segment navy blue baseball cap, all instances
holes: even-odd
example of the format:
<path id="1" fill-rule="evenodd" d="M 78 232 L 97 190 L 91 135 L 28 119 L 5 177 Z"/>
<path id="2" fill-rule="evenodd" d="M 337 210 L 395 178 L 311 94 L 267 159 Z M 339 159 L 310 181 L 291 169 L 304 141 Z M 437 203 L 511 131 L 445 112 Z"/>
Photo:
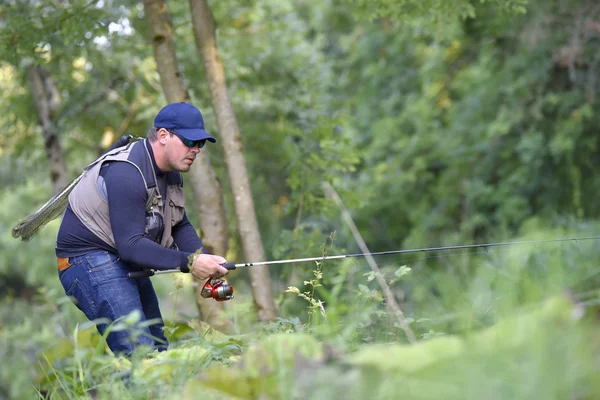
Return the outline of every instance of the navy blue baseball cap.
<path id="1" fill-rule="evenodd" d="M 216 143 L 216 139 L 204 130 L 204 121 L 201 112 L 194 105 L 184 102 L 178 102 L 169 104 L 162 108 L 155 117 L 154 126 L 158 128 L 172 129 L 185 138 L 194 141 L 206 139 L 212 143 Z"/>

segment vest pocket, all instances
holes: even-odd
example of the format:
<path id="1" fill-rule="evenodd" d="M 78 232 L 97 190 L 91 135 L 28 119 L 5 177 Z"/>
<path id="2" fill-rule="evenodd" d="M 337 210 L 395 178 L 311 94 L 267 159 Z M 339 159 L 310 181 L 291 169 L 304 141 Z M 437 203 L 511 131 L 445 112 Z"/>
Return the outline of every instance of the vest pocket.
<path id="1" fill-rule="evenodd" d="M 146 221 L 144 237 L 156 243 L 160 243 L 161 242 L 164 230 L 164 222 L 162 214 L 156 211 L 152 211 L 146 214 Z"/>
<path id="2" fill-rule="evenodd" d="M 168 205 L 170 209 L 170 220 L 171 226 L 174 226 L 182 220 L 184 216 L 185 210 L 185 198 L 183 193 L 183 189 L 179 187 L 169 187 L 169 198 Z M 165 221 L 166 224 L 170 221 Z"/>

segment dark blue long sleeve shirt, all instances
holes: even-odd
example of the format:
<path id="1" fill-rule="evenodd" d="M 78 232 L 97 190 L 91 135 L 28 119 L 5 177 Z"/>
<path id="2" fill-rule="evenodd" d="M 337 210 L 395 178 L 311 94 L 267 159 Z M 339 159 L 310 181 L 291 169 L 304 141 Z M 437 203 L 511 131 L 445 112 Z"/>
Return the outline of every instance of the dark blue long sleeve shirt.
<path id="1" fill-rule="evenodd" d="M 122 259 L 136 267 L 158 269 L 187 268 L 189 255 L 201 248 L 202 244 L 193 226 L 185 214 L 182 221 L 173 227 L 172 235 L 179 250 L 168 249 L 144 237 L 146 216 L 145 211 L 147 192 L 144 182 L 138 170 L 131 164 L 124 162 L 111 162 L 102 168 L 101 174 L 105 180 L 109 209 L 109 215 L 117 253 Z M 104 250 L 114 253 L 116 251 L 90 231 L 73 212 L 68 206 L 57 237 L 56 253 L 57 257 L 70 257 L 84 254 L 91 251 Z M 154 163 L 157 180 L 161 194 L 166 190 L 166 177 Z"/>

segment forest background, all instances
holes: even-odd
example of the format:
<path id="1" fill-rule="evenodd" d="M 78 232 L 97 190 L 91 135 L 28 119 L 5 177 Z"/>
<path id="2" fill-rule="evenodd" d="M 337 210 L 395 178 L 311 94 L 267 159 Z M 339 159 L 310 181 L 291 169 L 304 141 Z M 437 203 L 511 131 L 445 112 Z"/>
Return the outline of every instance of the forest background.
<path id="1" fill-rule="evenodd" d="M 169 352 L 125 359 L 111 356 L 93 328 L 67 298 L 57 278 L 54 250 L 59 218 L 28 243 L 13 239 L 11 229 L 20 218 L 32 213 L 124 133 L 144 137 L 157 111 L 169 101 L 188 100 L 200 108 L 219 143 L 201 150 L 205 156 L 186 177 L 188 213 L 206 244 L 234 263 L 363 252 L 361 241 L 374 251 L 484 243 L 596 236 L 598 231 L 600 178 L 595 175 L 600 149 L 600 6 L 594 0 L 375 0 L 247 0 L 217 1 L 7 0 L 0 2 L 0 269 L 0 399 L 33 398 L 44 393 L 51 398 L 296 398 L 599 399 L 600 343 L 597 316 L 600 250 L 596 240 L 580 240 L 464 251 L 420 253 L 361 259 L 292 264 L 233 271 L 228 277 L 236 297 L 224 304 L 198 298 L 190 275 L 174 274 L 154 277 L 171 341 Z M 211 216 L 224 228 L 216 234 L 209 232 Z M 137 324 L 134 315 L 113 329 Z M 222 196 L 203 201 L 208 192 Z"/>

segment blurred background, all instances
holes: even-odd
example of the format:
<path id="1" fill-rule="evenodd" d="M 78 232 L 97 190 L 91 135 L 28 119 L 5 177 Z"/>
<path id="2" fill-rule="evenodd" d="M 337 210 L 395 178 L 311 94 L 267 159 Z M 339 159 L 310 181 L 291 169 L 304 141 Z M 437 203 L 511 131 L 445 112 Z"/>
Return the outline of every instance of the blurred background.
<path id="1" fill-rule="evenodd" d="M 214 175 L 223 211 L 224 233 L 209 248 L 235 262 L 287 259 L 362 252 L 341 213 L 347 210 L 370 251 L 593 236 L 598 234 L 600 176 L 595 175 L 600 157 L 600 5 L 594 0 L 397 1 L 293 0 L 171 1 L 5 0 L 0 3 L 0 342 L 1 346 L 0 399 L 33 397 L 37 383 L 52 374 L 62 385 L 64 399 L 116 393 L 94 381 L 63 377 L 54 369 L 39 371 L 40 359 L 73 363 L 93 356 L 78 354 L 78 329 L 97 335 L 65 295 L 57 277 L 54 247 L 60 219 L 56 219 L 28 243 L 12 238 L 11 229 L 20 219 L 34 212 L 123 134 L 145 136 L 159 108 L 175 98 L 167 92 L 178 85 L 204 114 L 207 128 L 219 141 L 202 149 L 208 162 L 185 176 L 188 215 L 206 244 L 215 238 L 202 228 L 201 194 L 204 189 L 196 177 Z M 500 248 L 384 256 L 374 259 L 405 318 L 398 318 L 369 264 L 363 259 L 269 266 L 259 284 L 272 290 L 274 310 L 260 314 L 248 269 L 233 270 L 227 278 L 235 288 L 235 299 L 218 306 L 229 336 L 254 338 L 209 354 L 201 368 L 241 355 L 249 342 L 281 332 L 303 332 L 348 354 L 369 345 L 410 342 L 408 328 L 419 342 L 442 336 L 468 336 L 517 313 L 530 311 L 552 296 L 566 296 L 575 304 L 596 305 L 600 278 L 600 249 L 596 239 Z M 550 363 L 565 370 L 547 372 L 548 362 L 510 378 L 520 389 L 480 384 L 486 380 L 468 369 L 473 391 L 455 398 L 595 398 L 588 379 L 599 365 L 597 340 L 582 352 L 592 358 Z M 153 277 L 174 349 L 207 333 L 190 275 L 172 274 Z M 205 51 L 215 44 L 240 137 L 254 213 L 239 215 L 230 178 L 237 165 L 229 163 L 219 107 L 213 91 L 216 79 Z M 255 217 L 262 254 L 254 252 L 239 234 L 240 225 Z M 201 34 L 195 6 L 207 6 L 213 19 L 216 44 Z M 187 397 L 180 385 L 153 391 L 155 398 Z M 344 208 L 326 196 L 321 184 L 329 182 L 344 202 Z M 180 76 L 168 78 L 159 66 L 173 62 Z M 372 379 L 366 382 L 392 397 L 390 386 Z M 328 396 L 313 379 L 314 398 Z M 160 53 L 160 45 L 171 42 L 173 54 Z M 557 351 L 553 345 L 541 351 L 539 360 Z M 577 364 L 581 374 L 561 379 Z M 290 398 L 280 392 L 270 398 Z"/>

